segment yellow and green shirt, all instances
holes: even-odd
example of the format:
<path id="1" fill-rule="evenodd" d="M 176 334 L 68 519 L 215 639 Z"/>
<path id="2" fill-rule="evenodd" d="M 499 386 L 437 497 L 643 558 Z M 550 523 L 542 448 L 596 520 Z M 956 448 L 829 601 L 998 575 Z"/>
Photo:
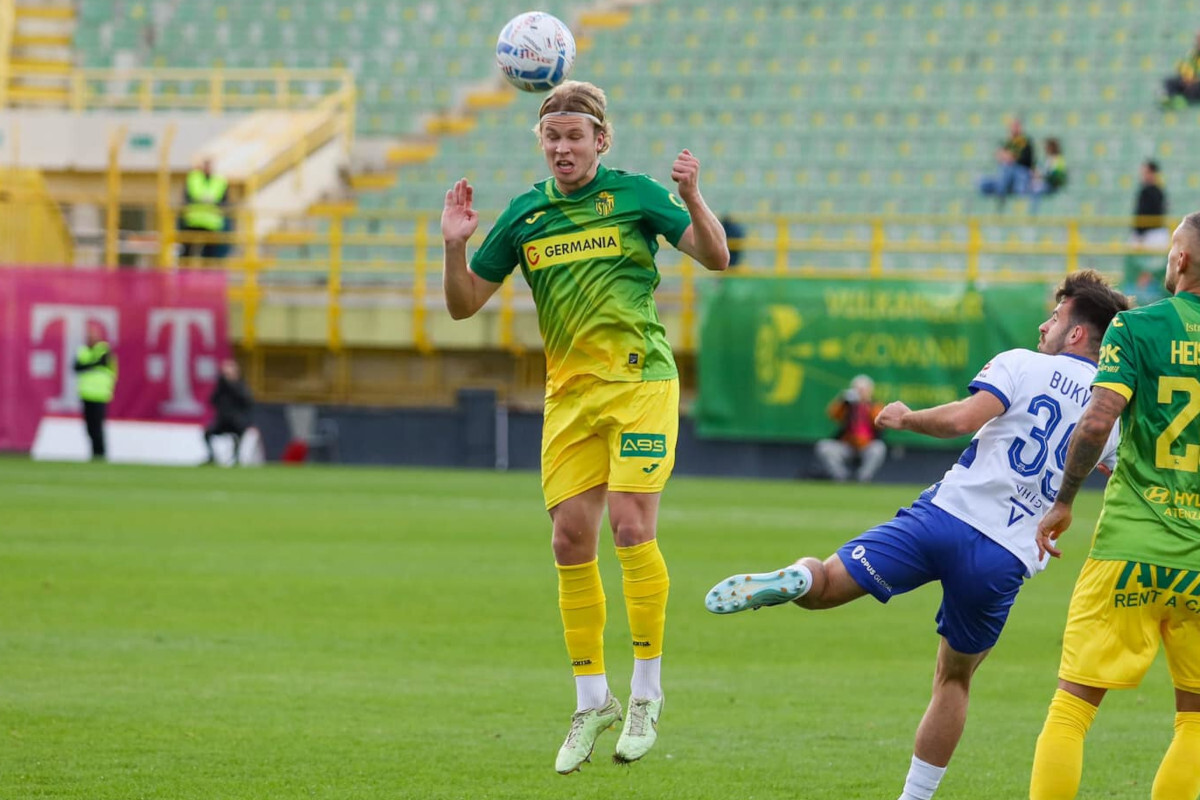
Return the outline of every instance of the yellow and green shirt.
<path id="1" fill-rule="evenodd" d="M 1177 296 L 1116 315 L 1104 337 L 1094 384 L 1117 392 L 1130 400 L 1122 413 L 1117 466 L 1107 488 L 1091 551 L 1092 558 L 1134 561 L 1190 570 L 1200 570 L 1200 297 L 1183 291 Z"/>
<path id="2" fill-rule="evenodd" d="M 555 391 L 576 375 L 590 375 L 609 381 L 645 381 L 677 378 L 677 368 L 653 299 L 660 277 L 655 261 L 659 234 L 675 247 L 692 220 L 683 202 L 649 176 L 599 166 L 593 181 L 569 195 L 562 195 L 551 177 L 511 201 L 471 260 L 471 270 L 488 281 L 502 282 L 518 265 L 532 290 L 547 357 L 547 393 Z"/>

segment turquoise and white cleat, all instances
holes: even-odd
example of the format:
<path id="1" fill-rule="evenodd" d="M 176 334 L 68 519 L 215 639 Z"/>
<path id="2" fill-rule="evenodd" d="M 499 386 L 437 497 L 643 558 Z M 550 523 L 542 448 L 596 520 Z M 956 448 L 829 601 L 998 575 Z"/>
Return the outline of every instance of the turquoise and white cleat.
<path id="1" fill-rule="evenodd" d="M 656 700 L 637 698 L 630 698 L 627 715 L 622 732 L 618 740 L 613 757 L 615 763 L 624 764 L 639 760 L 651 749 L 657 739 L 657 724 L 665 701 L 661 697 Z"/>
<path id="2" fill-rule="evenodd" d="M 622 720 L 622 708 L 618 700 L 610 693 L 607 703 L 601 708 L 576 712 L 572 717 L 571 728 L 556 758 L 556 771 L 564 775 L 578 770 L 584 762 L 589 761 L 597 739 L 600 734 Z"/>
<path id="3" fill-rule="evenodd" d="M 705 606 L 711 613 L 728 614 L 787 603 L 800 597 L 807 591 L 809 579 L 802 570 L 793 565 L 773 572 L 734 575 L 722 581 L 710 590 L 705 599 Z"/>

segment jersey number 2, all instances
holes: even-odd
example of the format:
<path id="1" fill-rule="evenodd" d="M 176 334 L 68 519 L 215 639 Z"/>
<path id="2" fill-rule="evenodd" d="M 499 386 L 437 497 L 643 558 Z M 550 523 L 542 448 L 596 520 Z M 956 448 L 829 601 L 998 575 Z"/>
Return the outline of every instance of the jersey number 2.
<path id="1" fill-rule="evenodd" d="M 1200 444 L 1185 443 L 1182 455 L 1171 453 L 1172 446 L 1178 439 L 1188 425 L 1200 415 L 1200 381 L 1191 377 L 1171 377 L 1163 376 L 1159 378 L 1157 400 L 1159 404 L 1170 404 L 1176 393 L 1186 393 L 1189 401 L 1166 427 L 1156 441 L 1155 464 L 1156 468 L 1195 472 L 1200 470 Z"/>

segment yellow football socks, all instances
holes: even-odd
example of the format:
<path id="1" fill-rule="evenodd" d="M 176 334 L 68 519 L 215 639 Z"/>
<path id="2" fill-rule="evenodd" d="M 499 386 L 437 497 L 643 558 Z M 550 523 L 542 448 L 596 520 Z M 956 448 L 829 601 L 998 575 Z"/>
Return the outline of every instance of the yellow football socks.
<path id="1" fill-rule="evenodd" d="M 1076 797 L 1082 773 L 1083 745 L 1086 734 L 1096 715 L 1097 707 L 1059 688 L 1054 695 L 1044 727 L 1036 745 L 1030 791 L 1030 800 L 1071 800 Z"/>
<path id="2" fill-rule="evenodd" d="M 603 635 L 606 619 L 605 596 L 598 566 L 598 560 L 594 559 L 587 563 L 567 566 L 556 565 L 559 577 L 559 602 L 568 653 L 575 675 L 596 675 L 605 673 L 603 653 Z"/>
<path id="3" fill-rule="evenodd" d="M 1200 712 L 1178 712 L 1175 717 L 1175 734 L 1155 778 L 1152 789 L 1151 800 L 1194 800 L 1200 793 Z"/>
<path id="4" fill-rule="evenodd" d="M 632 547 L 615 548 L 623 570 L 623 589 L 636 660 L 657 658 L 662 655 L 665 621 L 665 612 L 669 590 L 669 578 L 665 562 L 655 539 Z"/>

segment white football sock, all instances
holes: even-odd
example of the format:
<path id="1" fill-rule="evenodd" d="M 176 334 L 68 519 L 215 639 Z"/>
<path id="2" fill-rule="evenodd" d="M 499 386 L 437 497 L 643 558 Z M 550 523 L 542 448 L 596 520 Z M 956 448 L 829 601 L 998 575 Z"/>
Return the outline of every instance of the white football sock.
<path id="1" fill-rule="evenodd" d="M 802 597 L 810 591 L 812 587 L 813 578 L 811 570 L 807 567 L 799 563 L 795 563 L 792 567 L 801 572 L 805 580 L 805 584 L 804 588 L 797 597 Z"/>
<path id="2" fill-rule="evenodd" d="M 606 703 L 610 694 L 605 673 L 595 675 L 583 675 L 575 676 L 577 695 L 577 711 L 602 708 Z"/>
<path id="3" fill-rule="evenodd" d="M 650 659 L 635 659 L 631 687 L 631 693 L 634 698 L 657 700 L 663 696 L 661 685 L 661 656 Z"/>
<path id="4" fill-rule="evenodd" d="M 914 755 L 912 759 L 910 769 L 907 776 L 903 792 L 898 800 L 930 800 L 935 792 L 946 770 L 946 767 L 937 767 L 923 761 Z"/>

